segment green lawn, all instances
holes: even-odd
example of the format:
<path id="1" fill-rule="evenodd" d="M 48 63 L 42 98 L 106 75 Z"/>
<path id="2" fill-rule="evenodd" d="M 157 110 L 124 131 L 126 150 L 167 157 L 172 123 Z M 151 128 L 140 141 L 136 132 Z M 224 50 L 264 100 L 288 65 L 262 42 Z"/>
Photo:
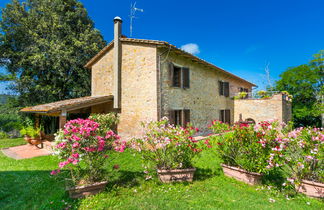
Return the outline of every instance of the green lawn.
<path id="1" fill-rule="evenodd" d="M 24 144 L 26 144 L 26 141 L 22 138 L 18 138 L 16 139 L 0 139 L 0 148 L 4 148 L 16 146 Z"/>
<path id="2" fill-rule="evenodd" d="M 55 177 L 49 175 L 50 171 L 56 168 L 58 161 L 56 157 L 50 156 L 40 157 L 24 160 L 14 160 L 6 157 L 0 152 L 0 209 L 61 209 L 67 207 L 83 209 L 110 209 L 114 208 L 123 209 L 324 209 L 324 202 L 314 199 L 308 198 L 302 195 L 297 196 L 288 200 L 283 195 L 274 190 L 259 186 L 253 187 L 223 176 L 218 160 L 212 152 L 208 151 L 203 152 L 196 160 L 195 164 L 197 168 L 196 180 L 191 184 L 186 183 L 172 184 L 160 184 L 156 179 L 145 181 L 142 174 L 141 163 L 138 157 L 134 156 L 128 152 L 113 155 L 113 160 L 110 160 L 105 167 L 114 174 L 109 179 L 110 182 L 105 192 L 85 199 L 75 200 L 70 200 L 64 190 L 64 179 L 63 175 Z M 4 148 L 9 144 L 15 145 L 15 141 L 18 145 L 22 139 L 12 140 L 0 141 L 0 148 Z M 119 170 L 113 170 L 112 167 L 115 163 L 120 165 Z M 275 202 L 269 202 L 270 198 L 275 200 Z M 14 141 L 9 143 L 6 141 Z"/>

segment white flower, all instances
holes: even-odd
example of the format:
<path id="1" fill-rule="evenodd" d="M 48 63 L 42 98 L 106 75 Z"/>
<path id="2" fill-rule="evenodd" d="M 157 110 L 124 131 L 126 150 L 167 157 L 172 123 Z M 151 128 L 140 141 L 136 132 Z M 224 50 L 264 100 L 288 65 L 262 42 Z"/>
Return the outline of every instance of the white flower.
<path id="1" fill-rule="evenodd" d="M 269 197 L 269 202 L 273 203 L 276 202 L 274 199 L 270 198 Z"/>

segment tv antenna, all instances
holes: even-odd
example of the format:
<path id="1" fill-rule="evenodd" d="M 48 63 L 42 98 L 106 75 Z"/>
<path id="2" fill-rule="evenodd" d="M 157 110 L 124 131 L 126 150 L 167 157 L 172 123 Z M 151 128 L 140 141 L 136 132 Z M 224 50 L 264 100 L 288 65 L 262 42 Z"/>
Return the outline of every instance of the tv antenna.
<path id="1" fill-rule="evenodd" d="M 132 37 L 133 27 L 133 19 L 137 18 L 135 15 L 136 11 L 143 12 L 145 11 L 142 9 L 137 8 L 136 6 L 136 2 L 132 4 L 131 3 L 130 13 L 129 18 L 130 16 L 130 37 Z"/>

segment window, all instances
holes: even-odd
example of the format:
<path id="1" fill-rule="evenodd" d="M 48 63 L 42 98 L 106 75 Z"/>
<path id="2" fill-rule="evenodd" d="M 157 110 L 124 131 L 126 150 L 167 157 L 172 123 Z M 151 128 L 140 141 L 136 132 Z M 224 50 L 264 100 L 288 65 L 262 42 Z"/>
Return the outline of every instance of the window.
<path id="1" fill-rule="evenodd" d="M 230 124 L 231 122 L 231 117 L 230 110 L 228 109 L 223 109 L 225 110 L 220 110 L 220 118 L 219 120 L 225 123 L 226 123 Z"/>
<path id="2" fill-rule="evenodd" d="M 173 68 L 173 75 L 172 86 L 175 87 L 181 87 L 181 68 L 176 66 L 175 66 Z"/>
<path id="3" fill-rule="evenodd" d="M 181 67 L 177 66 L 172 63 L 170 63 L 169 66 L 171 86 L 174 87 L 179 87 L 185 89 L 189 88 L 190 86 L 190 77 L 189 68 L 187 67 Z"/>
<path id="4" fill-rule="evenodd" d="M 250 91 L 246 88 L 241 87 L 239 88 L 240 92 L 244 92 L 248 93 Z"/>
<path id="5" fill-rule="evenodd" d="M 229 97 L 229 82 L 227 82 L 219 81 L 219 94 L 225 96 L 225 97 Z"/>
<path id="6" fill-rule="evenodd" d="M 183 127 L 187 127 L 186 126 L 190 121 L 190 110 L 188 109 L 179 110 L 181 109 L 177 110 L 170 110 L 169 113 L 170 116 L 169 117 L 170 123 L 175 125 L 179 125 Z"/>

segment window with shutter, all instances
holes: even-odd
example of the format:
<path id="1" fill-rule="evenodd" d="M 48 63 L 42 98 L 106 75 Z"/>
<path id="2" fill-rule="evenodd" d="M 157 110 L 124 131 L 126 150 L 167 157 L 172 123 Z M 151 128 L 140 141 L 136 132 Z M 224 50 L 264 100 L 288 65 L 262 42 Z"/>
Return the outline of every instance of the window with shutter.
<path id="1" fill-rule="evenodd" d="M 190 72 L 188 67 L 181 67 L 177 66 L 172 63 L 169 63 L 169 76 L 171 87 L 180 87 L 184 89 L 186 89 L 190 88 Z"/>
<path id="2" fill-rule="evenodd" d="M 187 67 L 182 67 L 182 88 L 186 88 L 184 89 L 190 88 L 190 75 L 189 68 Z"/>
<path id="3" fill-rule="evenodd" d="M 172 86 L 175 87 L 181 87 L 181 79 L 182 75 L 181 71 L 182 72 L 180 67 L 174 66 L 173 69 L 173 79 Z"/>
<path id="4" fill-rule="evenodd" d="M 219 81 L 219 93 L 220 95 L 224 95 L 224 93 L 223 82 L 221 81 Z"/>
<path id="5" fill-rule="evenodd" d="M 181 110 L 170 110 L 169 113 L 169 120 L 171 124 L 178 125 L 185 127 L 190 121 L 190 110 L 188 109 L 185 109 Z"/>
<path id="6" fill-rule="evenodd" d="M 224 109 L 226 110 L 220 110 L 220 118 L 219 120 L 225 123 L 231 124 L 229 123 L 231 123 L 231 119 L 230 110 L 228 109 Z"/>

